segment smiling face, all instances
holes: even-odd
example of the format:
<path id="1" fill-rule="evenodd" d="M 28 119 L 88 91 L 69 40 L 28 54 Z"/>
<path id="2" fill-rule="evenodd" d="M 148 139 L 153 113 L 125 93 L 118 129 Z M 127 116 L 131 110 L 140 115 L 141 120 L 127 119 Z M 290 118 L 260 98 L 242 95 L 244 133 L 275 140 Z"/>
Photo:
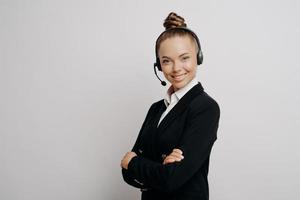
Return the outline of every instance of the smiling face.
<path id="1" fill-rule="evenodd" d="M 188 36 L 173 36 L 175 37 L 168 38 L 161 43 L 158 52 L 162 71 L 167 80 L 172 84 L 174 91 L 176 91 L 182 88 L 188 84 L 196 75 L 197 59 L 197 47 L 194 41 Z"/>

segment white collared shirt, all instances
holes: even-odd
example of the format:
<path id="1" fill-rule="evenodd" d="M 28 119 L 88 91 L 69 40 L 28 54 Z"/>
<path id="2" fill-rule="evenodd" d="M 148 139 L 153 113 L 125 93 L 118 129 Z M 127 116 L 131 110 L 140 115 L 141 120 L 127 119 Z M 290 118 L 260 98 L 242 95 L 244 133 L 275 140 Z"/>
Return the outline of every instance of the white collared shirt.
<path id="1" fill-rule="evenodd" d="M 173 86 L 171 85 L 167 91 L 166 96 L 164 100 L 164 102 L 167 108 L 163 113 L 161 116 L 157 126 L 159 126 L 159 125 L 162 120 L 169 112 L 179 101 L 188 91 L 196 85 L 198 84 L 197 77 L 195 76 L 187 85 L 180 89 L 175 92 L 173 92 Z"/>

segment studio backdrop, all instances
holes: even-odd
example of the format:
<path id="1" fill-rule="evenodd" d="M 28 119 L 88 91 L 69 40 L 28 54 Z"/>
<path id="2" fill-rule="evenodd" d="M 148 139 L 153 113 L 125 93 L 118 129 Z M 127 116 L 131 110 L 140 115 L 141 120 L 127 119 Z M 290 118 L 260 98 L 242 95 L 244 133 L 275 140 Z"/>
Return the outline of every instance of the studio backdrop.
<path id="1" fill-rule="evenodd" d="M 205 90 L 219 103 L 221 114 L 217 141 L 212 149 L 209 174 L 210 196 L 212 200 L 268 200 L 299 199 L 300 155 L 299 141 L 300 107 L 299 54 L 300 38 L 300 2 L 295 0 L 251 0 L 204 1 L 154 0 L 150 1 L 92 0 L 79 1 L 63 0 L 0 0 L 0 200 L 125 200 L 140 198 L 140 191 L 126 184 L 122 179 L 120 162 L 124 154 L 132 148 L 147 111 L 152 103 L 163 98 L 167 88 L 160 85 L 153 72 L 155 57 L 154 47 L 157 36 L 164 30 L 162 24 L 166 16 L 172 11 L 184 17 L 191 29 L 197 33 L 200 40 L 204 57 L 203 65 L 199 65 L 197 75 Z"/>

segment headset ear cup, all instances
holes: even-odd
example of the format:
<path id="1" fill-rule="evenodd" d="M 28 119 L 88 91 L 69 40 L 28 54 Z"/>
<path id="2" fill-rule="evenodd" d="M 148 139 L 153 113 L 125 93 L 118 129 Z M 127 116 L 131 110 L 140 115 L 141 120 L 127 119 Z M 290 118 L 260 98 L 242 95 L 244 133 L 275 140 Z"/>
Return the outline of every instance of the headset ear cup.
<path id="1" fill-rule="evenodd" d="M 203 55 L 201 50 L 200 50 L 197 56 L 197 65 L 199 65 L 203 63 Z"/>
<path id="2" fill-rule="evenodd" d="M 156 58 L 156 64 L 159 71 L 162 71 L 160 62 L 159 58 Z"/>

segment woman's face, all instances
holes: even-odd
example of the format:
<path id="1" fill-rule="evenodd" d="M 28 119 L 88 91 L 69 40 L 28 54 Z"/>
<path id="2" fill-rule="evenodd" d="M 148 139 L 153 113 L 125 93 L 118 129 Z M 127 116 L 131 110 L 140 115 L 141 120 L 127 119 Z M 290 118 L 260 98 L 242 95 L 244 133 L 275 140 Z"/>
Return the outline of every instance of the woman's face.
<path id="1" fill-rule="evenodd" d="M 196 74 L 197 60 L 196 55 L 197 57 L 197 47 L 195 43 L 187 36 L 173 36 L 175 37 L 168 38 L 161 43 L 160 47 L 158 52 L 161 65 L 162 71 L 167 80 L 171 83 L 175 91 L 182 88 L 190 82 L 194 78 Z"/>

